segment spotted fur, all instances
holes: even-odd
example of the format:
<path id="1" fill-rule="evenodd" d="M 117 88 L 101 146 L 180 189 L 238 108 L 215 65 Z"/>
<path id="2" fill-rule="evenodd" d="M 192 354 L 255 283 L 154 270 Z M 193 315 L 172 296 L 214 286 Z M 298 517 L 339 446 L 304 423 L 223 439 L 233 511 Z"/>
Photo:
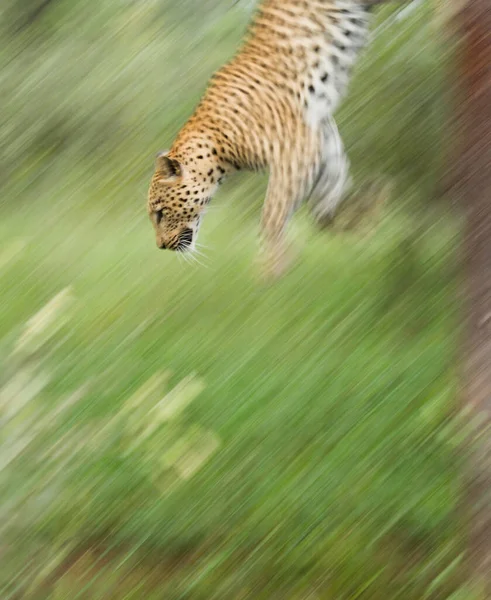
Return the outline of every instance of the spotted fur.
<path id="1" fill-rule="evenodd" d="M 308 200 L 318 221 L 331 217 L 343 196 L 348 182 L 348 161 L 332 115 L 346 92 L 351 69 L 367 38 L 370 10 L 359 0 L 262 0 L 245 40 L 237 55 L 213 76 L 207 91 L 192 116 L 179 133 L 170 151 L 158 157 L 148 196 L 148 211 L 153 222 L 159 247 L 180 250 L 193 249 L 203 211 L 226 176 L 239 169 L 269 169 L 270 178 L 262 216 L 262 232 L 267 252 L 273 261 L 281 255 L 285 228 L 290 217 L 301 202 Z"/>

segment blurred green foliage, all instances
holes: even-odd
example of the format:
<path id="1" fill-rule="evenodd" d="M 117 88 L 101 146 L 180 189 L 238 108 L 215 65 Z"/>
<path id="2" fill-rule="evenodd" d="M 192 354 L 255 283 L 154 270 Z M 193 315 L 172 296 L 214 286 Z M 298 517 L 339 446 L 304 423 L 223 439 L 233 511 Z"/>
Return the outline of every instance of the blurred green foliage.
<path id="1" fill-rule="evenodd" d="M 23 193 L 26 181 L 56 171 L 76 170 L 80 173 L 93 172 L 95 164 L 107 167 L 100 170 L 105 178 L 116 169 L 121 187 L 148 170 L 161 143 L 169 143 L 198 98 L 208 76 L 233 49 L 245 26 L 247 13 L 237 8 L 232 11 L 228 2 L 114 1 L 89 1 L 53 0 L 30 25 L 19 30 L 17 23 L 30 21 L 29 5 L 18 1 L 5 4 L 2 9 L 3 39 L 0 49 L 3 67 L 0 73 L 3 99 L 0 126 L 2 185 L 13 181 Z M 181 91 L 177 81 L 188 83 Z"/>
<path id="2" fill-rule="evenodd" d="M 14 196 L 22 201 L 31 182 L 58 174 L 94 178 L 96 186 L 107 184 L 110 197 L 135 202 L 135 183 L 141 183 L 150 170 L 156 151 L 169 145 L 198 100 L 212 71 L 234 52 L 245 29 L 253 3 L 243 0 L 235 4 L 227 0 L 188 1 L 156 0 L 77 0 L 52 0 L 45 5 L 45 0 L 8 0 L 2 6 L 1 83 L 3 103 L 0 118 L 0 164 L 4 203 Z M 431 35 L 431 7 L 426 5 L 415 15 L 381 33 L 360 65 L 350 98 L 339 117 L 355 169 L 388 173 L 414 187 L 428 192 L 442 156 L 438 150 L 445 114 L 441 67 L 443 52 L 438 36 Z M 380 21 L 395 9 L 384 7 Z"/>
<path id="3" fill-rule="evenodd" d="M 232 598 L 470 600 L 475 592 L 464 588 L 460 559 L 462 536 L 454 517 L 459 498 L 459 445 L 466 434 L 455 411 L 455 222 L 432 198 L 442 163 L 447 105 L 444 77 L 447 52 L 433 28 L 429 3 L 381 33 L 363 59 L 339 120 L 357 179 L 382 174 L 396 183 L 390 209 L 373 237 L 318 235 L 303 214 L 291 226 L 301 254 L 294 270 L 271 289 L 258 286 L 254 271 L 256 223 L 266 178 L 246 175 L 226 185 L 204 223 L 205 266 L 188 265 L 156 250 L 143 203 L 156 151 L 167 146 L 196 103 L 211 72 L 235 51 L 254 3 L 244 0 L 76 0 L 3 0 L 1 13 L 0 214 L 0 528 L 0 595 L 1 599 L 213 599 Z M 376 13 L 378 24 L 395 12 L 389 5 Z"/>

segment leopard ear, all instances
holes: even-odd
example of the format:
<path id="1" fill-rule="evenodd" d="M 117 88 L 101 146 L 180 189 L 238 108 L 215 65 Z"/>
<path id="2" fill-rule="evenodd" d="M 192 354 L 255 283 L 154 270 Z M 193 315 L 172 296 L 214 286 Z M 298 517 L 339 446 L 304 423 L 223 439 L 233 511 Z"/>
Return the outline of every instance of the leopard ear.
<path id="1" fill-rule="evenodd" d="M 179 161 L 169 158 L 167 151 L 158 153 L 156 160 L 156 172 L 162 179 L 167 180 L 172 180 L 177 178 L 182 175 L 182 170 Z"/>

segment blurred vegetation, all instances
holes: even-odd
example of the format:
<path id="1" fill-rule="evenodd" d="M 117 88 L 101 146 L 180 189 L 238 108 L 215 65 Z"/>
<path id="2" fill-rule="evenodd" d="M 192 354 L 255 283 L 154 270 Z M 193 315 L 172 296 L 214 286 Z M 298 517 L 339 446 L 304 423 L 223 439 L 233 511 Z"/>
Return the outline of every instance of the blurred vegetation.
<path id="1" fill-rule="evenodd" d="M 302 255 L 292 272 L 271 289 L 258 286 L 253 268 L 258 215 L 266 177 L 243 175 L 225 186 L 203 226 L 203 240 L 209 249 L 203 266 L 179 263 L 175 256 L 157 252 L 143 205 L 156 151 L 167 146 L 196 103 L 211 72 L 232 54 L 247 24 L 253 2 L 221 0 L 4 0 L 1 5 L 0 238 L 0 593 L 2 599 L 213 599 L 469 599 L 479 597 L 464 585 L 461 564 L 461 533 L 454 517 L 459 498 L 459 445 L 465 437 L 455 405 L 455 254 L 458 225 L 434 199 L 445 143 L 446 92 L 444 82 L 448 53 L 435 31 L 429 2 L 379 34 L 359 66 L 350 96 L 338 119 L 359 181 L 380 174 L 394 183 L 390 204 L 377 231 L 369 237 L 317 234 L 303 214 L 291 226 Z M 396 9 L 388 5 L 376 13 L 381 25 Z"/>
<path id="2" fill-rule="evenodd" d="M 105 194 L 133 202 L 139 185 L 151 169 L 155 150 L 168 145 L 200 97 L 211 72 L 233 53 L 246 26 L 253 3 L 218 0 L 173 2 L 169 0 L 85 0 L 74 3 L 69 0 L 8 0 L 2 6 L 1 80 L 3 101 L 0 125 L 1 183 L 11 193 L 3 193 L 3 203 L 14 196 L 24 199 L 34 177 L 37 188 L 45 180 L 52 191 L 53 178 L 80 177 L 82 184 L 93 178 L 96 186 L 106 185 Z M 355 167 L 396 175 L 406 188 L 410 185 L 428 193 L 442 154 L 436 150 L 445 118 L 442 84 L 442 48 L 438 37 L 431 30 L 431 6 L 425 6 L 417 16 L 405 20 L 403 25 L 390 28 L 378 38 L 361 65 L 351 100 L 341 112 L 341 124 Z M 385 7 L 381 20 L 395 8 Z"/>

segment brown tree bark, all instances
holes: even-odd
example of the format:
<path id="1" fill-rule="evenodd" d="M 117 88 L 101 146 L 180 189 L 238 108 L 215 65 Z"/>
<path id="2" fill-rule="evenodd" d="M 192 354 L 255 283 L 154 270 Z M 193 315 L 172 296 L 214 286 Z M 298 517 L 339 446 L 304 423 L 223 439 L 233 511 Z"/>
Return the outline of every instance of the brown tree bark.
<path id="1" fill-rule="evenodd" d="M 452 194 L 459 202 L 465 219 L 463 247 L 463 270 L 465 333 L 463 364 L 463 400 L 467 409 L 479 419 L 480 425 L 472 444 L 468 466 L 466 507 L 469 529 L 468 563 L 473 580 L 481 582 L 486 590 L 486 598 L 491 598 L 491 0 L 462 0 L 454 22 L 459 35 L 458 74 L 456 129 L 458 151 L 453 169 Z"/>

